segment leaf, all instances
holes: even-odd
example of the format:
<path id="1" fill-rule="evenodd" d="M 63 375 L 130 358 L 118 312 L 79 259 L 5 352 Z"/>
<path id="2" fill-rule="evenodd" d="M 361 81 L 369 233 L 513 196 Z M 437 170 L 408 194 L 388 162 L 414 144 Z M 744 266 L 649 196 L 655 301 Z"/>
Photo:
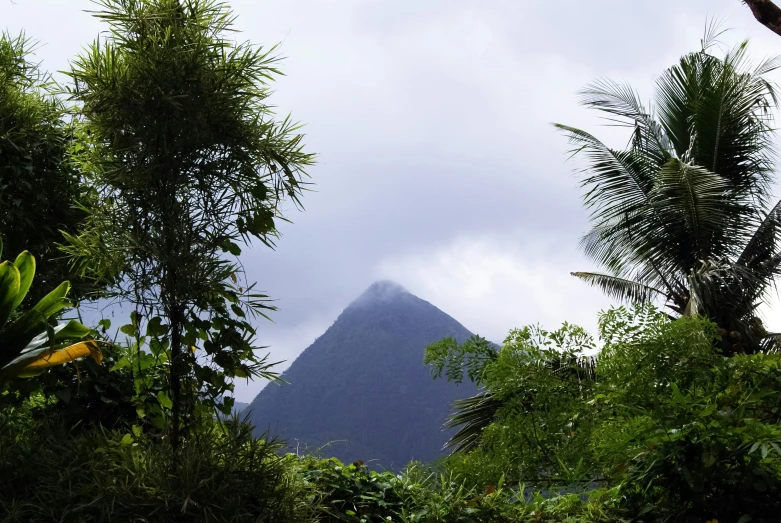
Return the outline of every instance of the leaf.
<path id="1" fill-rule="evenodd" d="M 20 285 L 19 290 L 13 304 L 12 309 L 14 309 L 18 307 L 24 299 L 32 283 L 36 269 L 36 264 L 35 259 L 28 251 L 24 251 L 15 259 L 14 266 L 19 270 L 20 276 Z"/>
<path id="2" fill-rule="evenodd" d="M 130 367 L 131 363 L 127 356 L 123 356 L 111 367 L 110 372 L 114 372 L 118 370 L 120 370 L 124 368 Z"/>
<path id="3" fill-rule="evenodd" d="M 67 363 L 86 356 L 91 356 L 99 362 L 102 357 L 94 342 L 88 341 L 78 343 L 61 349 L 48 351 L 42 355 L 33 360 L 22 368 L 19 375 L 23 377 L 33 372 L 39 371 L 46 368 Z"/>
<path id="4" fill-rule="evenodd" d="M 615 276 L 590 272 L 572 272 L 571 275 L 580 279 L 592 286 L 600 288 L 607 296 L 631 302 L 646 302 L 656 297 L 666 295 L 663 291 L 644 284 Z"/>
<path id="5" fill-rule="evenodd" d="M 162 319 L 158 316 L 154 317 L 148 322 L 146 332 L 146 336 L 153 337 L 160 337 L 165 335 L 168 331 L 168 326 L 162 323 Z"/>
<path id="6" fill-rule="evenodd" d="M 245 313 L 244 312 L 239 305 L 235 304 L 231 304 L 231 308 L 234 313 L 235 314 L 240 317 L 245 317 Z"/>
<path id="7" fill-rule="evenodd" d="M 58 325 L 55 329 L 55 335 L 54 337 L 55 341 L 71 340 L 84 338 L 86 336 L 91 332 L 91 329 L 74 320 L 72 320 L 67 323 Z"/>
<path id="8" fill-rule="evenodd" d="M 166 409 L 170 409 L 173 407 L 173 403 L 170 397 L 166 391 L 159 391 L 157 395 L 158 400 L 161 406 Z"/>
<path id="9" fill-rule="evenodd" d="M 11 313 L 14 309 L 14 304 L 20 289 L 21 277 L 19 270 L 9 262 L 5 261 L 0 264 L 0 329 L 5 325 Z"/>
<path id="10" fill-rule="evenodd" d="M 686 405 L 686 400 L 680 391 L 680 390 L 676 383 L 671 383 L 671 387 L 673 394 L 673 401 L 681 405 Z"/>
<path id="11" fill-rule="evenodd" d="M 65 388 L 67 389 L 63 389 L 55 391 L 55 396 L 59 399 L 64 403 L 67 404 L 70 402 L 72 394 L 71 393 L 70 389 Z"/>
<path id="12" fill-rule="evenodd" d="M 228 252 L 235 256 L 238 256 L 242 253 L 241 249 L 236 243 L 230 242 L 227 246 Z"/>
<path id="13" fill-rule="evenodd" d="M 133 437 L 130 433 L 126 433 L 122 438 L 120 442 L 120 445 L 125 446 L 131 445 L 135 441 Z"/>
<path id="14" fill-rule="evenodd" d="M 70 289 L 70 282 L 65 281 L 39 301 L 32 309 L 38 312 L 47 319 L 59 312 L 67 305 L 65 299 Z"/>
<path id="15" fill-rule="evenodd" d="M 119 330 L 123 333 L 129 336 L 134 337 L 136 336 L 137 330 L 135 326 L 131 324 L 128 324 L 121 326 Z"/>

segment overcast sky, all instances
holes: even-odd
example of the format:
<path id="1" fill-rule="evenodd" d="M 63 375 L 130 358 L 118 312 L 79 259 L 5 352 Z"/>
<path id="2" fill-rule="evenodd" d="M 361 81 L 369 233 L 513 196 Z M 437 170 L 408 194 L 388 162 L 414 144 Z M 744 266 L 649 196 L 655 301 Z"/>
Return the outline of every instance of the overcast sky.
<path id="1" fill-rule="evenodd" d="M 509 329 L 534 322 L 553 327 L 566 320 L 594 329 L 597 312 L 610 304 L 600 293 L 571 278 L 570 271 L 592 268 L 576 247 L 588 224 L 564 138 L 553 131 L 551 121 L 582 126 L 622 146 L 623 140 L 576 103 L 576 91 L 600 76 L 633 84 L 648 101 L 655 77 L 681 55 L 697 49 L 707 18 L 717 16 L 732 30 L 722 39 L 730 44 L 749 37 L 755 58 L 781 52 L 781 39 L 757 23 L 740 0 L 368 0 L 232 0 L 241 39 L 266 47 L 280 42 L 285 76 L 277 81 L 272 103 L 306 125 L 308 150 L 318 153 L 318 164 L 309 171 L 316 192 L 305 195 L 305 212 L 291 212 L 276 252 L 257 245 L 242 257 L 250 279 L 277 300 L 276 322 L 259 324 L 260 342 L 270 346 L 274 358 L 291 361 L 334 321 L 342 309 L 376 279 L 391 279 L 453 316 L 472 331 L 500 342 Z M 89 0 L 0 0 L 0 27 L 17 34 L 21 29 L 41 43 L 36 57 L 48 71 L 66 70 L 69 61 L 104 28 L 85 11 L 96 8 Z M 237 385 L 237 400 L 250 401 L 262 384 Z M 778 312 L 768 312 L 769 325 L 781 328 Z"/>

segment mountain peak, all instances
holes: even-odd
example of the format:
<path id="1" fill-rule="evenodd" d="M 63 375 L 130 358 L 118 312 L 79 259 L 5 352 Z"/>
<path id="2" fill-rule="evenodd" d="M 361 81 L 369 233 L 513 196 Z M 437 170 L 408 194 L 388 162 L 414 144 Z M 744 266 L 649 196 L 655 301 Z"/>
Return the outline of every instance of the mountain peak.
<path id="1" fill-rule="evenodd" d="M 375 466 L 401 470 L 410 460 L 430 461 L 443 455 L 442 447 L 454 429 L 442 430 L 452 402 L 477 393 L 477 388 L 470 382 L 457 387 L 445 380 L 433 380 L 429 369 L 423 362 L 425 346 L 451 336 L 463 343 L 471 336 L 470 332 L 454 319 L 431 304 L 414 296 L 396 282 L 378 280 L 343 311 L 333 325 L 299 356 L 282 376 L 290 385 L 265 387 L 246 411 L 259 434 L 268 431 L 304 448 L 317 449 L 330 444 L 326 452 L 347 463 L 360 459 Z"/>
<path id="2" fill-rule="evenodd" d="M 397 283 L 389 280 L 381 280 L 373 283 L 356 299 L 354 303 L 360 303 L 382 301 L 388 301 L 403 295 L 412 295 L 404 287 Z"/>

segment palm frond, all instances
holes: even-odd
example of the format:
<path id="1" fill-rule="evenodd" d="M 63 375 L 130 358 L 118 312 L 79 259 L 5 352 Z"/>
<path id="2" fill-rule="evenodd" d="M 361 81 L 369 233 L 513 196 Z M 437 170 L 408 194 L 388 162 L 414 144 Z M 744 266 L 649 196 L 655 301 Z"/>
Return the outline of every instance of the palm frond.
<path id="1" fill-rule="evenodd" d="M 599 288 L 606 294 L 611 297 L 624 301 L 635 302 L 645 302 L 649 301 L 655 297 L 668 295 L 665 291 L 634 281 L 614 276 L 604 274 L 589 272 L 573 272 L 572 275 L 582 280 L 588 284 Z"/>
<path id="2" fill-rule="evenodd" d="M 692 162 L 724 177 L 730 183 L 733 196 L 763 202 L 766 195 L 775 157 L 775 148 L 771 134 L 771 110 L 776 104 L 775 88 L 762 75 L 776 67 L 776 60 L 767 61 L 754 71 L 748 67 L 745 42 L 731 51 L 722 59 L 703 52 L 689 54 L 681 58 L 679 63 L 665 71 L 658 80 L 655 99 L 663 127 L 679 158 L 692 148 Z M 691 142 L 696 135 L 696 143 Z"/>
<path id="3" fill-rule="evenodd" d="M 633 128 L 631 146 L 636 153 L 642 151 L 642 156 L 658 166 L 663 164 L 670 158 L 671 144 L 663 129 L 639 100 L 639 95 L 630 85 L 620 84 L 608 79 L 601 79 L 589 85 L 579 93 L 581 102 L 584 106 L 602 111 L 610 115 L 607 119 L 620 125 Z"/>
<path id="4" fill-rule="evenodd" d="M 609 148 L 591 134 L 577 128 L 556 124 L 557 128 L 565 133 L 571 144 L 575 146 L 573 154 L 585 154 L 589 163 L 588 167 L 578 172 L 585 174 L 580 183 L 587 191 L 584 197 L 585 205 L 592 210 L 592 216 L 604 220 L 618 217 L 645 204 L 653 187 L 654 173 L 641 158 L 627 151 L 617 151 Z"/>
<path id="5" fill-rule="evenodd" d="M 733 232 L 742 216 L 743 208 L 729 198 L 728 187 L 724 178 L 701 167 L 687 164 L 677 159 L 670 159 L 659 172 L 652 197 L 652 204 L 657 208 L 660 224 L 681 249 L 678 254 L 683 267 L 692 267 L 697 261 L 708 257 L 714 248 L 723 249 L 734 244 L 734 237 L 725 238 L 725 233 Z"/>
<path id="6" fill-rule="evenodd" d="M 504 403 L 495 398 L 490 391 L 486 390 L 471 397 L 455 401 L 453 405 L 453 414 L 446 420 L 445 427 L 450 428 L 461 427 L 445 445 L 445 448 L 453 448 L 452 453 L 461 453 L 474 450 L 478 445 L 484 429 L 495 420 L 498 411 Z"/>
<path id="7" fill-rule="evenodd" d="M 757 269 L 764 265 L 768 265 L 768 262 L 779 253 L 779 233 L 781 233 L 781 200 L 779 200 L 773 208 L 766 214 L 750 239 L 746 244 L 739 256 L 736 264 Z"/>

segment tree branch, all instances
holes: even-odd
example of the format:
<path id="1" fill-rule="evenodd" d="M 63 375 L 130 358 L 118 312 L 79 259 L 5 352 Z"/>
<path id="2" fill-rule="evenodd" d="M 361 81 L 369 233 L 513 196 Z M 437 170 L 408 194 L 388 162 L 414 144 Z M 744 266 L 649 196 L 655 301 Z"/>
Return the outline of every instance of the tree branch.
<path id="1" fill-rule="evenodd" d="M 758 21 L 776 34 L 781 35 L 781 9 L 770 0 L 742 0 L 751 10 L 754 16 Z"/>

